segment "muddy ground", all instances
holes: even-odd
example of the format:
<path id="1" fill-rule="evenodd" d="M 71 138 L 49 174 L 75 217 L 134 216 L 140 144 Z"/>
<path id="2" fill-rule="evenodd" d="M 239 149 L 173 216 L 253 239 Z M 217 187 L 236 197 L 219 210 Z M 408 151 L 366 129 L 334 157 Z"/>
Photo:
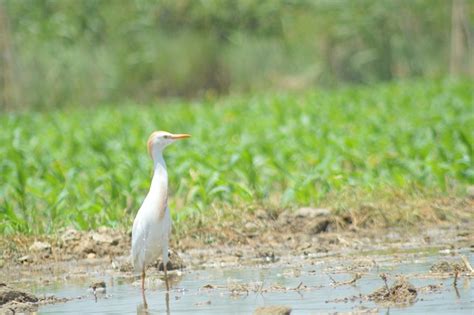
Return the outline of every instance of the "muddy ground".
<path id="1" fill-rule="evenodd" d="M 474 252 L 474 224 L 468 221 L 457 224 L 445 224 L 429 227 L 425 226 L 401 228 L 357 228 L 349 218 L 333 216 L 327 209 L 301 208 L 294 212 L 282 212 L 276 218 L 264 211 L 256 211 L 252 217 L 246 217 L 242 223 L 231 223 L 218 229 L 209 227 L 192 230 L 185 235 L 172 236 L 170 269 L 226 268 L 235 266 L 271 263 L 296 256 L 306 257 L 308 263 L 316 262 L 323 257 L 332 257 L 335 261 L 349 257 L 368 255 L 379 252 L 391 253 L 396 260 L 398 253 L 421 250 L 445 251 L 456 255 L 459 248 L 469 248 Z M 0 311 L 9 312 L 31 310 L 48 303 L 67 302 L 67 299 L 57 299 L 53 297 L 36 297 L 28 294 L 29 286 L 44 283 L 58 282 L 83 277 L 91 270 L 108 270 L 115 273 L 133 277 L 129 256 L 130 248 L 130 233 L 103 227 L 95 231 L 84 232 L 69 228 L 59 231 L 57 235 L 33 238 L 19 237 L 1 240 Z M 415 299 L 417 290 L 405 279 L 399 279 L 390 286 L 386 283 L 369 296 L 359 298 L 384 303 L 410 303 Z M 473 277 L 472 267 L 460 256 L 458 265 L 441 261 L 426 272 L 456 277 Z M 354 260 L 353 272 L 363 271 L 371 262 Z M 152 269 L 156 270 L 161 266 L 158 260 Z M 335 286 L 346 284 L 334 281 Z M 358 281 L 355 276 L 351 281 Z M 253 288 L 243 288 L 248 291 Z"/>

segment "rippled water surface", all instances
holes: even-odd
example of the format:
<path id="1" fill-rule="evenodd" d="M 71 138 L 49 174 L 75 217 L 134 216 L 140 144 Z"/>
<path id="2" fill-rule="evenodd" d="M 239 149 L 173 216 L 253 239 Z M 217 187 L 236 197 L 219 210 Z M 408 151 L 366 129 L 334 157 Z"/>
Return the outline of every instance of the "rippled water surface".
<path id="1" fill-rule="evenodd" d="M 292 308 L 292 314 L 325 314 L 329 313 L 370 310 L 383 314 L 474 314 L 474 291 L 469 278 L 461 277 L 454 288 L 452 277 L 433 277 L 428 271 L 436 261 L 454 259 L 447 256 L 410 254 L 396 259 L 392 256 L 378 256 L 373 259 L 373 266 L 361 273 L 362 277 L 353 285 L 344 285 L 334 286 L 334 281 L 339 282 L 350 280 L 354 276 L 350 259 L 333 260 L 312 264 L 293 263 L 289 261 L 274 264 L 226 269 L 212 269 L 185 271 L 174 284 L 169 295 L 165 294 L 162 283 L 154 278 L 159 284 L 151 287 L 146 292 L 149 314 L 251 314 L 258 306 L 284 305 Z M 53 294 L 60 297 L 69 297 L 81 296 L 82 298 L 65 303 L 44 306 L 39 309 L 39 313 L 58 314 L 86 313 L 91 314 L 124 314 L 145 313 L 141 292 L 134 279 L 104 274 L 90 279 L 68 283 L 59 287 L 54 285 L 34 288 L 35 294 Z M 389 277 L 388 285 L 392 284 L 397 274 L 406 276 L 411 284 L 418 288 L 436 284 L 439 289 L 434 292 L 419 292 L 415 304 L 403 307 L 391 307 L 381 306 L 369 301 L 351 297 L 369 294 L 384 285 L 379 273 L 386 273 Z M 97 294 L 97 298 L 87 289 L 92 280 L 105 280 L 107 287 L 105 294 Z M 464 254 L 473 265 L 473 254 L 466 250 Z M 366 263 L 370 265 L 370 258 Z"/>

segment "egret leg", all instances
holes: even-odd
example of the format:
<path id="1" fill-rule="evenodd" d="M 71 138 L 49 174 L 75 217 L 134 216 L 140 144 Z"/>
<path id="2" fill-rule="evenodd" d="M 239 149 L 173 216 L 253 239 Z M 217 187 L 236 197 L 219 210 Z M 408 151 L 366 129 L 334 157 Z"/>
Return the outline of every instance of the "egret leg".
<path id="1" fill-rule="evenodd" d="M 165 280 L 166 286 L 167 291 L 169 291 L 169 284 L 167 272 L 167 264 L 164 263 L 163 265 L 164 267 Z"/>
<path id="2" fill-rule="evenodd" d="M 141 287 L 143 293 L 145 289 L 145 270 L 143 270 L 141 276 Z"/>
<path id="3" fill-rule="evenodd" d="M 146 311 L 147 307 L 147 303 L 145 293 L 145 272 L 143 269 L 141 277 L 141 287 L 143 302 L 144 308 Z"/>

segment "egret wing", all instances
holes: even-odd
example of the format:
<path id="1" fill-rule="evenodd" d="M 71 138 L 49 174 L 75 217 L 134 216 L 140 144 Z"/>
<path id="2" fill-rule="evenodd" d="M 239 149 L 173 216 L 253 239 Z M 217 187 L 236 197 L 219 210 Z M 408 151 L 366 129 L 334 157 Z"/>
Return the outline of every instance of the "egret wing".
<path id="1" fill-rule="evenodd" d="M 148 232 L 146 228 L 146 222 L 140 218 L 138 214 L 134 221 L 132 232 L 132 260 L 135 271 L 142 271 L 145 266 L 145 254 L 148 235 Z"/>

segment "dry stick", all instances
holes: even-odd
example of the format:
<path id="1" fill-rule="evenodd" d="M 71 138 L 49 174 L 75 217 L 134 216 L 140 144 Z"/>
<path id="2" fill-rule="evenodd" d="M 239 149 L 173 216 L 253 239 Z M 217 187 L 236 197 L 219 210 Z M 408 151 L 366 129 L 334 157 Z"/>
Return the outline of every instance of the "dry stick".
<path id="1" fill-rule="evenodd" d="M 384 273 L 382 273 L 378 276 L 380 276 L 383 281 L 384 281 L 387 292 L 391 291 L 390 290 L 387 283 L 387 275 Z"/>
<path id="2" fill-rule="evenodd" d="M 301 281 L 298 286 L 294 289 L 301 297 L 302 299 L 303 297 L 303 296 L 300 290 L 300 289 L 303 285 L 303 282 Z"/>
<path id="3" fill-rule="evenodd" d="M 347 281 L 343 281 L 339 282 L 337 281 L 328 274 L 328 276 L 332 282 L 333 286 L 335 287 L 343 285 L 351 285 L 355 284 L 357 280 L 361 279 L 361 275 L 360 273 L 356 273 L 353 278 L 353 279 Z M 301 282 L 300 286 L 302 284 Z"/>
<path id="4" fill-rule="evenodd" d="M 295 289 L 296 291 L 300 291 L 299 290 L 303 284 L 302 280 L 297 287 Z"/>
<path id="5" fill-rule="evenodd" d="M 454 273 L 454 277 L 453 286 L 456 287 L 457 287 L 457 281 L 459 274 L 459 269 L 456 267 L 455 266 Z"/>
<path id="6" fill-rule="evenodd" d="M 459 267 L 456 265 L 455 264 L 454 271 L 454 275 L 453 286 L 455 290 L 457 298 L 460 298 L 460 295 L 457 286 L 457 281 L 460 271 Z"/>
<path id="7" fill-rule="evenodd" d="M 470 273 L 474 273 L 474 269 L 473 268 L 470 264 L 466 257 L 462 255 L 460 255 L 461 258 L 464 264 L 469 271 Z"/>

